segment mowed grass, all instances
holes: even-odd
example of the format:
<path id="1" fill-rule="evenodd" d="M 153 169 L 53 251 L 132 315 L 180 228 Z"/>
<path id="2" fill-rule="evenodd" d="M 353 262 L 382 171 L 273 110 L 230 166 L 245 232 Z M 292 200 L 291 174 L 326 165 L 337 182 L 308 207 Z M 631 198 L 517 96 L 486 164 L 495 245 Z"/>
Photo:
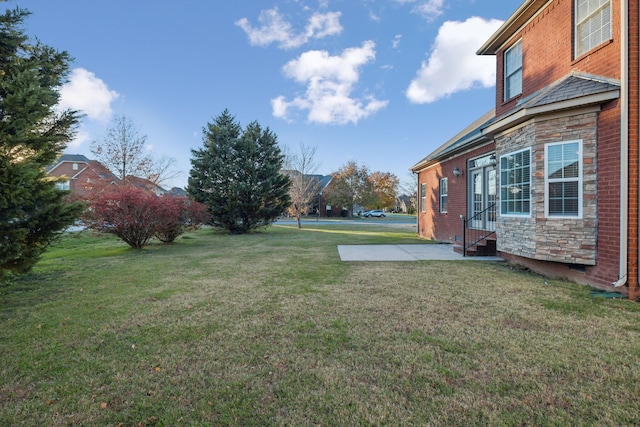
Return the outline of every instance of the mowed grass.
<path id="1" fill-rule="evenodd" d="M 263 232 L 242 236 L 229 236 L 205 230 L 187 234 L 172 245 L 154 244 L 139 252 L 112 238 L 85 233 L 69 234 L 52 248 L 31 274 L 0 289 L 0 425 L 63 426 L 191 426 L 236 425 L 240 426 L 469 425 L 572 425 L 615 426 L 640 424 L 640 305 L 631 301 L 592 298 L 588 288 L 515 270 L 504 264 L 476 262 L 340 262 L 336 244 L 420 243 L 409 229 L 309 223 L 302 228 L 276 225 Z"/>

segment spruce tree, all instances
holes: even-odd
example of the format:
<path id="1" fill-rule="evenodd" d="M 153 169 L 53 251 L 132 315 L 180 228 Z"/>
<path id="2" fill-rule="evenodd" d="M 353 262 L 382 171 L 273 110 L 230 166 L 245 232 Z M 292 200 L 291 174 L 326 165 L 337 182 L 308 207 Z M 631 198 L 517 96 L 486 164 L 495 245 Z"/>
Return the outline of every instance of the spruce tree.
<path id="1" fill-rule="evenodd" d="M 214 226 L 222 228 L 233 234 L 245 234 L 256 228 L 270 224 L 287 208 L 290 202 L 288 191 L 290 185 L 289 178 L 281 172 L 284 158 L 277 144 L 277 137 L 268 128 L 264 129 L 255 121 L 249 124 L 244 131 L 226 109 L 213 123 L 208 123 L 203 132 L 203 147 L 198 150 L 192 150 L 191 168 L 187 191 L 195 200 L 207 206 Z"/>
<path id="2" fill-rule="evenodd" d="M 73 136 L 73 131 L 78 121 L 78 113 L 73 111 L 58 112 L 55 107 L 59 99 L 59 89 L 64 83 L 69 70 L 70 56 L 65 52 L 59 52 L 38 42 L 30 43 L 22 28 L 23 21 L 29 15 L 27 11 L 17 8 L 0 15 L 0 276 L 10 272 L 27 272 L 38 260 L 47 247 L 62 231 L 79 217 L 83 208 L 80 203 L 68 204 L 64 201 L 66 193 L 56 189 L 56 181 L 48 178 L 45 167 L 53 163 Z"/>

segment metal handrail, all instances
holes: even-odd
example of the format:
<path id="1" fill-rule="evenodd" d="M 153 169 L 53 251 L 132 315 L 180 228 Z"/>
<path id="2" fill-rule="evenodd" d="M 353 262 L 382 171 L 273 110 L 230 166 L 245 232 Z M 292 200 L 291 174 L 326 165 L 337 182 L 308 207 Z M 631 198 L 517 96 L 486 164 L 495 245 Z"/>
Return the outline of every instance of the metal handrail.
<path id="1" fill-rule="evenodd" d="M 467 218 L 463 215 L 460 216 L 463 221 L 463 237 L 462 252 L 465 257 L 468 249 L 476 245 L 490 236 L 495 234 L 495 222 L 493 222 L 493 230 L 480 229 L 468 227 L 474 221 L 482 221 L 488 212 L 496 208 L 496 203 L 493 203 L 482 211 L 477 213 L 471 217 Z M 468 235 L 467 230 L 474 230 L 473 236 L 470 237 L 471 242 L 467 244 L 467 239 Z"/>

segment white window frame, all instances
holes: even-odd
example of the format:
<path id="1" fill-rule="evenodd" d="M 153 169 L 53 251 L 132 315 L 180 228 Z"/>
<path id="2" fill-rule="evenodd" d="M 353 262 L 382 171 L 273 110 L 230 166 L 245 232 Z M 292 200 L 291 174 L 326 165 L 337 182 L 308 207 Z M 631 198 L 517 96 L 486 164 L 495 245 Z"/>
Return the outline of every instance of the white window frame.
<path id="1" fill-rule="evenodd" d="M 612 35 L 612 9 L 610 0 L 574 0 L 574 6 L 575 10 L 574 14 L 575 18 L 574 27 L 574 52 L 575 58 L 580 57 L 601 44 L 611 39 Z M 581 37 L 582 29 L 587 27 L 588 34 L 588 38 Z M 591 5 L 595 4 L 594 1 L 599 2 L 592 11 L 590 9 Z M 606 13 L 608 9 L 608 21 Z"/>
<path id="2" fill-rule="evenodd" d="M 61 182 L 57 182 L 56 184 L 56 188 L 59 190 L 64 191 L 69 191 L 70 189 L 70 181 L 66 180 L 68 181 Z"/>
<path id="3" fill-rule="evenodd" d="M 583 215 L 583 139 L 576 140 L 564 141 L 545 144 L 544 162 L 545 190 L 545 217 L 551 219 L 564 219 L 568 218 L 575 219 L 581 219 Z M 578 177 L 560 178 L 549 178 L 549 156 L 548 152 L 550 147 L 561 145 L 567 145 L 570 144 L 578 144 Z M 550 206 L 549 199 L 550 192 L 548 187 L 552 183 L 566 183 L 568 182 L 577 182 L 578 188 L 578 197 L 577 208 L 578 210 L 576 215 L 566 215 L 550 214 L 549 211 Z"/>
<path id="4" fill-rule="evenodd" d="M 420 190 L 421 193 L 420 194 L 421 200 L 420 198 L 421 207 L 420 205 L 421 212 L 426 212 L 426 183 L 421 183 Z"/>
<path id="5" fill-rule="evenodd" d="M 440 213 L 448 213 L 448 178 L 446 177 L 440 179 L 439 191 Z M 446 200 L 446 202 L 442 202 Z"/>
<path id="6" fill-rule="evenodd" d="M 499 207 L 500 216 L 505 217 L 531 217 L 532 213 L 532 198 L 531 196 L 533 169 L 531 149 L 532 148 L 528 147 L 527 148 L 511 152 L 500 156 L 499 165 L 499 174 L 500 184 L 499 188 L 500 200 L 500 209 Z M 503 159 L 523 152 L 528 152 L 529 160 L 528 168 L 529 168 L 528 182 L 523 181 L 518 183 L 514 182 L 505 184 L 503 177 L 504 168 L 503 167 Z M 528 184 L 529 190 L 527 197 L 528 199 L 528 212 L 505 212 L 503 209 L 503 190 L 506 185 L 515 185 L 519 185 Z M 516 170 L 514 168 L 507 170 Z"/>
<path id="7" fill-rule="evenodd" d="M 519 40 L 504 52 L 504 101 L 507 101 L 521 94 L 522 93 L 523 63 L 522 40 Z M 510 70 L 508 69 L 509 61 L 509 54 L 514 52 L 518 48 L 520 52 L 519 64 L 514 69 Z M 516 79 L 519 73 L 519 91 L 515 92 L 512 88 L 511 82 Z"/>

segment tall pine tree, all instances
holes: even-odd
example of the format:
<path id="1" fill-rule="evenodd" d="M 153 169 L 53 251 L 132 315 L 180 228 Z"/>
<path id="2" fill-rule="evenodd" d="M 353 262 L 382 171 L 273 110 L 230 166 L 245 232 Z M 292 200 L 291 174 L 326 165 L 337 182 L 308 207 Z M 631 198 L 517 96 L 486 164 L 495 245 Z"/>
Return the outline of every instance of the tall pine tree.
<path id="1" fill-rule="evenodd" d="M 64 83 L 69 70 L 70 56 L 65 52 L 59 52 L 38 42 L 31 45 L 21 26 L 28 15 L 27 11 L 17 8 L 0 15 L 0 276 L 9 272 L 26 272 L 36 263 L 51 241 L 78 218 L 83 207 L 80 203 L 68 204 L 64 202 L 66 194 L 56 188 L 56 182 L 48 177 L 44 167 L 52 164 L 71 138 L 78 119 L 78 113 L 73 111 L 57 112 L 55 107 L 59 99 L 59 89 Z"/>
<path id="2" fill-rule="evenodd" d="M 270 224 L 287 208 L 290 202 L 288 191 L 290 184 L 289 178 L 281 172 L 284 158 L 277 144 L 277 136 L 268 129 L 264 129 L 256 122 L 252 122 L 244 130 L 226 110 L 203 130 L 203 148 L 192 151 L 192 165 L 187 190 L 195 200 L 206 205 L 211 215 L 213 225 L 224 229 L 233 234 L 245 234 L 256 228 Z"/>

